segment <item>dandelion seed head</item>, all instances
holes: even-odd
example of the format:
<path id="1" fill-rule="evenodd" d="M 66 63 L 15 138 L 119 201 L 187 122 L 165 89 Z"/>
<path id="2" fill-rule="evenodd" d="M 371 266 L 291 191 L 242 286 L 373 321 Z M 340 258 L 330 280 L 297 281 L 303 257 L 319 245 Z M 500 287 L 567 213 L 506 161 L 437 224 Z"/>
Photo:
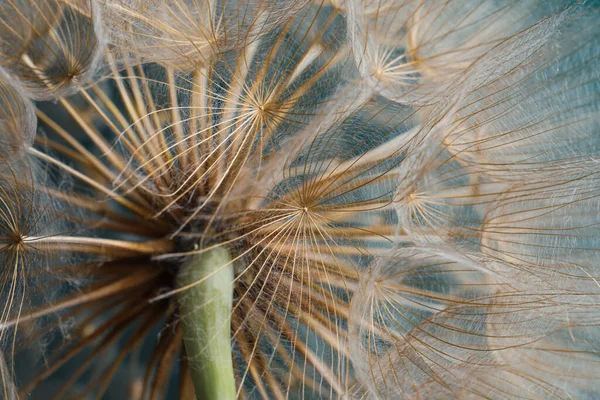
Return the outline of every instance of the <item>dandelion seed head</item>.
<path id="1" fill-rule="evenodd" d="M 11 358 L 0 365 L 6 397 L 16 376 L 20 395 L 36 394 L 52 383 L 55 397 L 136 393 L 142 398 L 193 397 L 198 366 L 223 338 L 233 369 L 236 396 L 243 398 L 533 398 L 582 397 L 597 393 L 597 256 L 597 146 L 598 86 L 596 28 L 576 29 L 588 9 L 578 5 L 548 12 L 532 2 L 452 1 L 199 1 L 117 0 L 53 1 L 4 3 L 0 15 L 4 28 L 15 14 L 15 29 L 0 29 L 0 62 L 8 72 L 0 77 L 1 143 L 9 143 L 16 152 L 1 150 L 0 254 L 4 307 L 0 322 L 0 339 Z M 208 315 L 222 295 L 231 308 L 217 319 L 224 330 L 202 327 L 197 336 L 188 330 L 196 314 Z M 47 343 L 30 375 L 18 372 L 29 337 Z M 203 276 L 187 267 L 216 253 L 228 253 Z"/>

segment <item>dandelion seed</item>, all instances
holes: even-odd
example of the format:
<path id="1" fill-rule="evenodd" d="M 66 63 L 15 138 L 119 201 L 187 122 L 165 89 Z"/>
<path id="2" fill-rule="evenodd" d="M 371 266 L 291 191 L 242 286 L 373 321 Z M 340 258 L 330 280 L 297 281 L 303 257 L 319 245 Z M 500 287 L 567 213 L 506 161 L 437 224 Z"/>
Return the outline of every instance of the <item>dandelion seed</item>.
<path id="1" fill-rule="evenodd" d="M 523 396 L 527 398 L 586 397 L 598 390 L 593 369 L 597 363 L 595 347 L 589 340 L 597 320 L 597 293 L 581 292 L 578 296 L 568 290 L 518 289 L 508 282 L 491 278 L 466 258 L 449 257 L 439 250 L 423 248 L 415 249 L 408 248 L 383 258 L 373 265 L 361 284 L 361 294 L 354 297 L 351 322 L 352 346 L 358 350 L 354 355 L 354 364 L 374 397 L 389 398 L 446 398 Z"/>
<path id="2" fill-rule="evenodd" d="M 5 71 L 0 71 L 0 111 L 0 146 L 2 146 L 2 150 L 0 154 L 4 157 L 8 157 L 21 151 L 24 145 L 31 144 L 35 136 L 36 126 L 33 104 L 24 98 L 23 90 L 17 85 L 11 84 L 8 76 Z"/>
<path id="3" fill-rule="evenodd" d="M 501 2 L 445 0 L 439 1 L 354 1 L 348 2 L 357 62 L 365 79 L 383 95 L 396 101 L 412 104 L 427 104 L 449 90 L 454 82 L 461 79 L 477 60 L 525 27 L 531 18 L 533 3 L 506 1 Z"/>
<path id="4" fill-rule="evenodd" d="M 0 64 L 19 79 L 29 96 L 36 99 L 49 99 L 72 93 L 80 87 L 94 78 L 102 53 L 103 41 L 97 4 L 94 0 L 60 1 L 50 0 L 32 1 L 15 1 L 7 0 L 0 5 L 0 21 L 2 29 L 0 31 Z"/>
<path id="5" fill-rule="evenodd" d="M 216 54 L 240 48 L 268 33 L 271 28 L 284 23 L 307 4 L 306 0 L 294 2 L 280 1 L 260 1 L 244 2 L 235 0 L 222 2 L 207 0 L 179 0 L 172 2 L 161 0 L 128 0 L 124 1 L 103 1 L 107 23 L 111 30 L 113 52 L 127 64 L 131 52 L 147 62 L 157 62 L 179 68 L 191 68 L 208 62 Z"/>

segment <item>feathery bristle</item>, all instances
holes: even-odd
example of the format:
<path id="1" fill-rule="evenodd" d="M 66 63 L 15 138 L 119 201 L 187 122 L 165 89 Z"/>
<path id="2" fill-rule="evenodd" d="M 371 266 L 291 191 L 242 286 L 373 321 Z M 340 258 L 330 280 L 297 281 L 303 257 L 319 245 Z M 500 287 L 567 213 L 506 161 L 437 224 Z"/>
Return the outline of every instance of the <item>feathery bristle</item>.
<path id="1" fill-rule="evenodd" d="M 55 96 L 71 94 L 94 77 L 101 59 L 104 40 L 101 33 L 99 11 L 95 0 L 21 0 L 17 1 L 7 0 L 0 5 L 0 64 L 18 78 L 29 96 L 36 99 L 49 99 Z"/>

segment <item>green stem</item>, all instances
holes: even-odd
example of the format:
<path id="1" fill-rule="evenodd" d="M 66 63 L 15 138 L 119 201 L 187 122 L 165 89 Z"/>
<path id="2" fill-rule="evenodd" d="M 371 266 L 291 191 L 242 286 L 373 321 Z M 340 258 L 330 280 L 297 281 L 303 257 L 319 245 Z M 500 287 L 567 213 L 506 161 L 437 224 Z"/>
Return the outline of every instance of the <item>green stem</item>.
<path id="1" fill-rule="evenodd" d="M 181 266 L 176 279 L 177 287 L 181 288 L 202 280 L 202 282 L 183 291 L 177 297 L 182 319 L 185 349 L 197 398 L 211 400 L 236 400 L 236 391 L 232 360 L 231 337 L 231 317 L 233 290 L 233 269 L 230 255 L 224 247 L 217 247 L 201 254 L 192 256 Z"/>

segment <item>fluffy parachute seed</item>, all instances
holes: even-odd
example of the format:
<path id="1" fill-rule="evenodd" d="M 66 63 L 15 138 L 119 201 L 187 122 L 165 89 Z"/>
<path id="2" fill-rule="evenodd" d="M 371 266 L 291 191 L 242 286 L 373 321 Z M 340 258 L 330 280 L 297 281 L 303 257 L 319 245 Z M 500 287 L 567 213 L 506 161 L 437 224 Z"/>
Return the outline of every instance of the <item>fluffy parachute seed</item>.
<path id="1" fill-rule="evenodd" d="M 402 248 L 374 262 L 361 280 L 360 290 L 352 300 L 350 328 L 350 345 L 355 351 L 350 354 L 358 371 L 358 379 L 369 388 L 369 397 L 386 399 L 483 397 L 501 400 L 506 395 L 548 399 L 577 395 L 585 398 L 598 389 L 592 370 L 597 363 L 596 356 L 598 350 L 592 332 L 598 323 L 597 296 L 578 296 L 568 292 L 550 292 L 542 288 L 521 290 L 483 270 L 466 258 L 430 248 Z"/>
<path id="2" fill-rule="evenodd" d="M 401 226 L 415 243 L 426 245 L 461 247 L 468 249 L 477 248 L 482 218 L 486 205 L 503 191 L 503 186 L 481 180 L 475 172 L 463 167 L 445 152 L 434 158 L 415 161 L 407 160 L 406 167 L 415 171 L 408 175 L 398 187 L 394 204 Z"/>
<path id="3" fill-rule="evenodd" d="M 44 179 L 25 156 L 20 158 L 13 155 L 10 159 L 0 156 L 0 304 L 0 347 L 8 353 L 6 365 L 0 359 L 0 373 L 3 382 L 4 398 L 10 398 L 11 380 L 14 372 L 15 354 L 23 332 L 8 328 L 13 325 L 10 321 L 18 321 L 23 313 L 39 302 L 45 304 L 58 294 L 44 288 L 44 284 L 53 274 L 47 270 L 50 256 L 45 240 L 56 225 L 54 204 L 38 185 Z"/>
<path id="4" fill-rule="evenodd" d="M 467 376 L 469 363 L 476 361 L 470 357 L 478 351 L 486 349 L 485 339 L 470 331 L 467 322 L 462 327 L 459 313 L 454 328 L 449 321 L 444 324 L 441 319 L 444 315 L 453 316 L 444 312 L 468 303 L 473 299 L 491 292 L 501 287 L 488 284 L 485 276 L 465 260 L 456 260 L 430 250 L 406 247 L 398 249 L 375 260 L 361 278 L 360 287 L 351 302 L 350 338 L 351 355 L 360 382 L 367 387 L 371 398 L 421 398 L 425 389 L 434 384 L 444 389 L 459 382 Z M 452 334 L 452 328 L 462 333 L 443 338 L 442 333 Z M 436 325 L 435 318 L 441 318 Z"/>
<path id="5" fill-rule="evenodd" d="M 211 58 L 218 54 L 231 50 L 236 50 L 255 41 L 275 26 L 284 24 L 299 13 L 310 2 L 306 0 L 291 2 L 279 0 L 273 1 L 250 1 L 228 0 L 224 1 L 206 0 L 126 0 L 104 1 L 105 18 L 113 48 L 113 52 L 120 61 L 126 64 L 133 63 L 129 58 L 132 53 L 146 62 L 157 62 L 165 65 L 182 69 L 189 69 L 208 63 Z"/>
<path id="6" fill-rule="evenodd" d="M 367 82 L 382 95 L 399 102 L 411 104 L 426 104 L 437 100 L 439 96 L 446 95 L 450 87 L 465 74 L 474 63 L 491 50 L 527 26 L 531 19 L 533 1 L 519 2 L 509 0 L 500 2 L 455 0 L 427 0 L 375 1 L 354 0 L 345 3 L 348 8 L 354 51 L 361 73 Z"/>
<path id="7" fill-rule="evenodd" d="M 600 102 L 598 98 L 598 72 L 593 66 L 599 55 L 596 34 L 585 41 L 574 43 L 576 25 L 582 25 L 587 33 L 598 30 L 583 14 L 565 21 L 565 14 L 560 14 L 522 32 L 498 46 L 475 64 L 464 82 L 479 82 L 472 90 L 456 93 L 444 128 L 432 130 L 414 153 L 420 157 L 407 157 L 404 163 L 403 181 L 397 187 L 395 206 L 403 226 L 415 242 L 427 245 L 448 245 L 458 251 L 480 253 L 484 217 L 494 202 L 506 194 L 520 196 L 518 185 L 530 184 L 542 191 L 556 183 L 574 181 L 593 174 L 596 169 L 595 155 L 598 149 L 597 133 Z M 567 34 L 555 42 L 546 42 L 544 38 L 557 23 Z M 529 42 L 530 47 L 516 45 Z M 505 51 L 509 56 L 500 60 Z M 511 51 L 518 51 L 511 59 Z"/>
<path id="8" fill-rule="evenodd" d="M 32 143 L 35 136 L 37 125 L 33 104 L 26 96 L 22 88 L 16 84 L 8 74 L 2 69 L 0 69 L 0 156 L 7 158 L 11 158 L 16 154 L 22 153 L 21 150 Z"/>
<path id="9" fill-rule="evenodd" d="M 52 0 L 23 0 L 21 1 L 1 1 L 0 6 L 0 64 L 13 75 L 18 78 L 29 96 L 37 100 L 53 99 L 63 95 L 72 93 L 91 80 L 97 72 L 103 49 L 103 36 L 100 24 L 99 10 L 95 0 L 74 0 L 70 1 Z"/>
<path id="10" fill-rule="evenodd" d="M 598 152 L 597 130 L 600 102 L 598 98 L 600 74 L 596 66 L 600 53 L 600 44 L 597 24 L 591 23 L 588 16 L 580 16 L 572 20 L 563 20 L 559 25 L 563 35 L 551 42 L 540 41 L 539 35 L 547 35 L 541 23 L 529 33 L 537 44 L 516 60 L 520 62 L 503 74 L 490 77 L 467 95 L 457 106 L 455 123 L 440 140 L 452 155 L 464 165 L 470 165 L 490 179 L 511 182 L 519 180 L 541 179 L 543 175 L 548 179 L 567 174 L 579 175 Z M 588 39 L 581 41 L 577 40 L 582 31 Z M 478 64 L 471 73 L 478 73 Z"/>

